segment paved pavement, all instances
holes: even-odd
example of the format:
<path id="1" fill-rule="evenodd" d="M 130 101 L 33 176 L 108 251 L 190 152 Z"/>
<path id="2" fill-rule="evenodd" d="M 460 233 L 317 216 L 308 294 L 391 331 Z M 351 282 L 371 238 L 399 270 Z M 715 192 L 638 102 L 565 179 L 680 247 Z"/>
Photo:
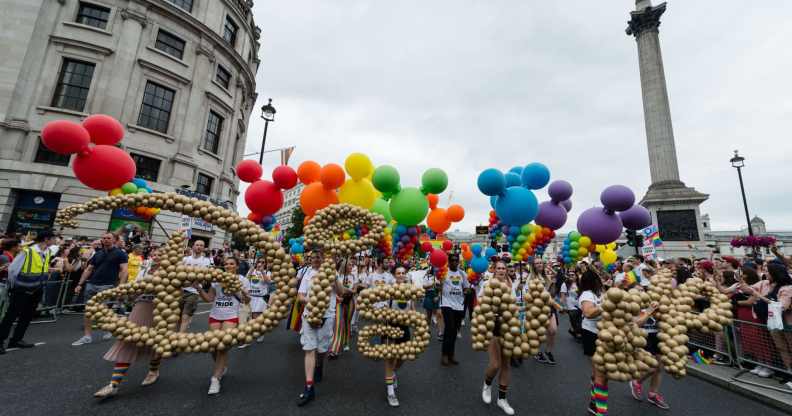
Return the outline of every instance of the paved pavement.
<path id="1" fill-rule="evenodd" d="M 163 362 L 161 380 L 151 387 L 138 387 L 147 370 L 142 362 L 133 366 L 118 396 L 100 404 L 91 395 L 109 381 L 111 364 L 101 358 L 112 342 L 102 341 L 79 347 L 69 345 L 81 335 L 79 316 L 66 316 L 53 323 L 32 325 L 25 340 L 46 343 L 31 350 L 14 351 L 0 357 L 0 415 L 209 415 L 422 415 L 449 414 L 457 416 L 503 414 L 497 407 L 484 405 L 479 398 L 486 358 L 485 354 L 472 351 L 467 333 L 457 344 L 459 367 L 441 368 L 439 343 L 435 341 L 417 361 L 408 363 L 400 372 L 398 394 L 402 407 L 393 410 L 386 404 L 382 365 L 351 352 L 327 364 L 324 379 L 317 387 L 317 400 L 303 409 L 293 404 L 303 385 L 302 355 L 297 334 L 280 329 L 268 335 L 264 342 L 243 350 L 234 349 L 231 354 L 229 373 L 224 377 L 221 395 L 214 397 L 206 396 L 212 360 L 205 354 L 188 354 Z M 518 415 L 587 415 L 589 367 L 579 345 L 568 336 L 564 321 L 555 354 L 559 364 L 553 367 L 531 361 L 514 371 L 509 398 Z M 722 388 L 693 377 L 681 380 L 665 379 L 662 390 L 672 408 L 670 413 L 634 400 L 624 383 L 611 383 L 611 415 L 746 415 L 779 416 L 783 413 Z M 206 329 L 206 314 L 197 317 L 196 329 Z"/>

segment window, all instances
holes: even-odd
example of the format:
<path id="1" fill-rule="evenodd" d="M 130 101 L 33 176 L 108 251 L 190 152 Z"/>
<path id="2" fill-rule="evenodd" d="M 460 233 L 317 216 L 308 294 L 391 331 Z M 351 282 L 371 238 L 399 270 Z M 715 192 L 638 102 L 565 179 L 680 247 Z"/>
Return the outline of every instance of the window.
<path id="1" fill-rule="evenodd" d="M 148 81 L 145 88 L 141 110 L 137 124 L 143 127 L 158 131 L 163 133 L 167 133 L 170 115 L 172 109 L 175 91 L 150 81 Z"/>
<path id="2" fill-rule="evenodd" d="M 212 110 L 209 113 L 204 141 L 203 148 L 211 152 L 216 154 L 219 148 L 220 136 L 224 119 Z"/>
<path id="3" fill-rule="evenodd" d="M 182 59 L 185 46 L 185 41 L 163 30 L 159 30 L 157 36 L 155 44 L 155 48 L 179 59 Z"/>
<path id="4" fill-rule="evenodd" d="M 192 11 L 193 4 L 193 0 L 167 0 L 169 1 L 178 7 L 188 12 Z"/>
<path id="5" fill-rule="evenodd" d="M 136 176 L 149 181 L 156 182 L 158 178 L 161 160 L 133 153 L 130 154 L 136 165 Z"/>
<path id="6" fill-rule="evenodd" d="M 83 111 L 85 106 L 95 66 L 94 64 L 70 59 L 64 59 L 53 99 L 52 106 L 77 111 Z"/>
<path id="7" fill-rule="evenodd" d="M 41 140 L 39 140 L 38 147 L 35 157 L 34 162 L 38 163 L 42 163 L 55 165 L 62 166 L 68 166 L 70 159 L 70 155 L 64 155 L 56 153 L 50 150 L 45 146 L 43 144 Z"/>
<path id="8" fill-rule="evenodd" d="M 231 73 L 222 66 L 218 64 L 216 74 L 216 81 L 221 84 L 224 88 L 228 89 L 230 85 Z"/>
<path id="9" fill-rule="evenodd" d="M 235 45 L 238 28 L 238 25 L 227 15 L 226 18 L 223 33 L 223 37 L 233 48 Z"/>
<path id="10" fill-rule="evenodd" d="M 205 174 L 199 173 L 197 179 L 196 188 L 196 192 L 200 194 L 206 195 L 210 195 L 213 182 L 213 178 Z"/>
<path id="11" fill-rule="evenodd" d="M 102 29 L 106 29 L 111 9 L 105 7 L 89 3 L 81 2 L 80 1 L 76 22 L 82 24 Z"/>

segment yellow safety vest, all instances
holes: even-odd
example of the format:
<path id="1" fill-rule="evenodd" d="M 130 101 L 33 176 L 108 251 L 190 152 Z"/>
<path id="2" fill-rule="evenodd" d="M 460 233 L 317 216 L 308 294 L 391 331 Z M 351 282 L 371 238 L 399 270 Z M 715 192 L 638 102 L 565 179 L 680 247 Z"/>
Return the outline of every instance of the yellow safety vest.
<path id="1" fill-rule="evenodd" d="M 24 249 L 25 259 L 21 270 L 16 280 L 15 285 L 33 288 L 37 287 L 45 283 L 48 277 L 51 253 L 48 249 L 43 260 L 38 251 L 31 247 Z"/>

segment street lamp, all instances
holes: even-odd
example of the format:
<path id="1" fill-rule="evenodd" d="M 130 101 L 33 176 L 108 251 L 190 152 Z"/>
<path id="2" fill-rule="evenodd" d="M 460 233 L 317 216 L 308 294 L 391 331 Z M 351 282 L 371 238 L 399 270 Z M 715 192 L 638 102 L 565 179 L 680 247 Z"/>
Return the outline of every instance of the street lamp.
<path id="1" fill-rule="evenodd" d="M 754 235 L 751 223 L 748 209 L 747 202 L 741 170 L 745 166 L 744 162 L 745 158 L 739 155 L 737 149 L 734 152 L 734 157 L 730 159 L 731 165 L 737 169 L 740 186 L 744 208 L 748 229 L 749 237 Z"/>
<path id="2" fill-rule="evenodd" d="M 265 120 L 265 127 L 262 140 L 261 151 L 259 157 L 259 164 L 263 163 L 263 157 L 265 146 L 268 126 L 269 122 L 274 122 L 276 110 L 272 105 L 272 100 L 273 99 L 269 98 L 268 103 L 261 108 L 262 112 L 260 117 Z"/>

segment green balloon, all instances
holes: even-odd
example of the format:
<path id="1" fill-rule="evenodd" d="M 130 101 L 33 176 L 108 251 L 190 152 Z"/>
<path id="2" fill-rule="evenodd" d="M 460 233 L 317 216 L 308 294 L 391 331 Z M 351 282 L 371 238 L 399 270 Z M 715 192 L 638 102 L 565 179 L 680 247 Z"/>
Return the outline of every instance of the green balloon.
<path id="1" fill-rule="evenodd" d="M 387 195 L 392 195 L 399 191 L 400 185 L 400 176 L 396 168 L 389 165 L 383 165 L 376 168 L 372 178 L 372 182 L 375 188 L 380 192 Z"/>
<path id="2" fill-rule="evenodd" d="M 581 236 L 581 234 L 577 231 L 571 231 L 569 234 L 569 239 L 572 241 L 578 241 Z"/>
<path id="3" fill-rule="evenodd" d="M 440 194 L 447 188 L 448 182 L 447 174 L 442 170 L 438 168 L 431 168 L 424 172 L 422 179 L 422 192 L 426 194 Z"/>
<path id="4" fill-rule="evenodd" d="M 122 185 L 121 189 L 124 194 L 132 194 L 137 192 L 138 188 L 135 184 L 131 182 L 128 182 L 123 185 Z"/>
<path id="5" fill-rule="evenodd" d="M 410 187 L 403 189 L 392 197 L 390 203 L 390 212 L 393 217 L 399 224 L 407 226 L 413 226 L 418 224 L 424 220 L 429 210 L 429 204 L 424 194 L 416 188 Z"/>
<path id="6" fill-rule="evenodd" d="M 386 222 L 390 223 L 392 218 L 390 212 L 389 206 L 387 201 L 386 201 L 381 198 L 377 198 L 374 203 L 374 204 L 370 210 L 375 213 L 382 215 L 385 218 Z"/>

